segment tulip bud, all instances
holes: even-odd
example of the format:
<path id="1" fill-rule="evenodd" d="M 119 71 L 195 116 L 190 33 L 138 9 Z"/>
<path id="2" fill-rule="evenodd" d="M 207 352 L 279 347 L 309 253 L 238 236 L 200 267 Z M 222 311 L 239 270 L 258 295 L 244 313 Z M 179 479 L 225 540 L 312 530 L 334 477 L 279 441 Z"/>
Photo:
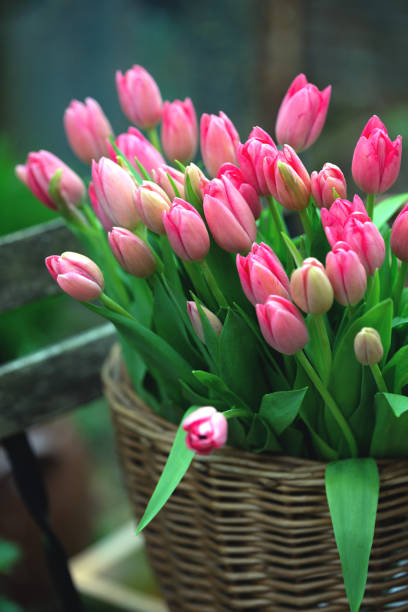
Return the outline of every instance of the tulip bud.
<path id="1" fill-rule="evenodd" d="M 98 201 L 95 191 L 94 186 L 92 181 L 91 181 L 88 188 L 88 193 L 91 204 L 95 214 L 105 230 L 105 231 L 109 231 L 112 229 L 113 223 L 111 219 L 104 212 Z"/>
<path id="2" fill-rule="evenodd" d="M 245 257 L 237 254 L 236 263 L 243 291 L 250 302 L 255 305 L 258 303 L 265 303 L 267 299 L 270 295 L 279 295 L 289 300 L 289 280 L 285 271 L 278 258 L 270 247 L 264 243 L 254 243 L 249 254 Z"/>
<path id="3" fill-rule="evenodd" d="M 196 303 L 193 301 L 187 301 L 187 308 L 188 314 L 195 332 L 202 342 L 205 343 L 205 337 L 202 323 L 198 309 Z M 217 316 L 204 306 L 201 304 L 201 308 L 209 323 L 217 336 L 221 333 L 223 325 Z"/>
<path id="4" fill-rule="evenodd" d="M 331 86 L 326 87 L 322 92 L 315 85 L 308 83 L 304 74 L 299 74 L 293 81 L 284 98 L 279 109 L 276 124 L 276 138 L 281 145 L 288 144 L 297 151 L 302 151 L 308 148 L 316 141 L 322 130 L 326 117 L 331 95 Z"/>
<path id="5" fill-rule="evenodd" d="M 250 208 L 245 200 L 229 179 L 224 176 L 220 179 L 214 179 L 206 185 L 203 207 L 206 220 L 213 236 L 218 245 L 223 249 L 230 252 L 248 252 L 256 237 L 257 230 L 254 217 Z"/>
<path id="6" fill-rule="evenodd" d="M 99 268 L 92 260 L 85 256 L 77 253 L 69 252 L 65 252 L 60 256 L 54 255 L 46 258 L 45 262 L 48 270 L 53 278 L 58 284 L 62 290 L 75 299 L 82 302 L 87 302 L 98 298 L 102 293 L 104 286 L 104 280 L 102 272 Z"/>
<path id="7" fill-rule="evenodd" d="M 255 138 L 262 142 L 262 143 L 270 145 L 273 149 L 276 149 L 276 145 L 273 140 L 271 136 L 264 130 L 262 128 L 258 126 L 254 126 L 251 131 L 248 137 L 248 140 L 254 138 Z"/>
<path id="8" fill-rule="evenodd" d="M 290 287 L 291 296 L 296 305 L 301 308 L 304 312 L 316 315 L 326 313 L 331 307 L 333 303 L 333 290 L 323 265 L 316 259 L 311 257 L 304 260 L 301 267 L 294 270 L 291 276 Z"/>
<path id="9" fill-rule="evenodd" d="M 176 197 L 180 197 L 184 198 L 185 193 L 184 190 L 184 174 L 180 171 L 165 164 L 152 171 L 152 178 L 166 193 L 171 201 Z M 170 180 L 168 174 L 170 176 L 175 185 L 178 190 L 178 196 L 176 193 Z"/>
<path id="10" fill-rule="evenodd" d="M 310 179 L 306 169 L 293 149 L 288 145 L 284 145 L 283 152 L 279 152 L 274 158 L 265 158 L 264 163 L 264 172 L 269 192 L 281 205 L 290 210 L 304 210 L 309 204 L 311 190 Z"/>
<path id="11" fill-rule="evenodd" d="M 153 274 L 156 268 L 156 261 L 150 247 L 140 238 L 125 228 L 114 227 L 108 235 L 109 243 L 113 254 L 118 262 L 125 271 L 138 278 L 145 278 Z"/>
<path id="12" fill-rule="evenodd" d="M 189 162 L 195 156 L 198 143 L 198 130 L 196 114 L 192 102 L 190 98 L 186 98 L 184 102 L 177 100 L 172 103 L 168 102 L 164 102 L 163 111 L 161 133 L 161 139 L 164 152 L 167 158 L 172 161 L 177 160 L 183 163 Z"/>
<path id="13" fill-rule="evenodd" d="M 280 296 L 269 296 L 265 304 L 256 304 L 256 312 L 261 331 L 267 343 L 276 350 L 284 354 L 290 355 L 295 353 L 304 348 L 308 341 L 308 334 L 306 326 L 302 316 L 295 306 L 288 300 Z"/>
<path id="14" fill-rule="evenodd" d="M 92 177 L 95 194 L 100 206 L 107 217 L 112 220 L 113 224 L 124 227 L 128 229 L 133 229 L 140 223 L 140 216 L 134 203 L 133 198 L 133 194 L 135 187 L 133 180 L 125 170 L 108 158 L 102 157 L 98 162 L 92 161 Z"/>
<path id="15" fill-rule="evenodd" d="M 202 202 L 204 195 L 205 187 L 210 182 L 198 166 L 192 163 L 190 163 L 186 168 L 185 172 L 184 185 L 184 193 L 186 193 L 187 177 L 189 178 L 191 188 L 194 194 L 198 200 Z"/>
<path id="16" fill-rule="evenodd" d="M 358 256 L 347 243 L 339 242 L 334 245 L 332 250 L 326 255 L 326 272 L 333 288 L 335 299 L 344 306 L 355 305 L 361 300 L 365 293 L 367 284 L 367 279 L 365 270 Z"/>
<path id="17" fill-rule="evenodd" d="M 67 137 L 70 145 L 75 154 L 85 163 L 89 164 L 94 160 L 98 161 L 100 157 L 108 155 L 108 139 L 113 133 L 111 126 L 100 106 L 93 98 L 86 98 L 84 104 L 74 99 L 64 113 L 64 125 Z"/>
<path id="18" fill-rule="evenodd" d="M 392 251 L 401 261 L 408 262 L 408 205 L 406 205 L 398 215 L 393 224 L 391 232 L 390 246 Z"/>
<path id="19" fill-rule="evenodd" d="M 166 193 L 160 186 L 153 182 L 149 181 L 144 181 L 134 192 L 134 201 L 139 214 L 144 224 L 152 231 L 159 234 L 165 234 L 165 230 L 162 218 L 163 212 L 169 210 L 171 202 Z"/>
<path id="20" fill-rule="evenodd" d="M 374 115 L 367 123 L 355 148 L 352 163 L 352 172 L 355 183 L 364 191 L 370 194 L 383 193 L 391 187 L 398 177 L 400 169 L 402 149 L 402 137 L 398 136 L 393 143 L 388 135 L 387 129 L 377 116 Z"/>
<path id="21" fill-rule="evenodd" d="M 160 120 L 162 112 L 162 100 L 159 89 L 155 81 L 149 73 L 141 66 L 135 65 L 123 75 L 120 70 L 116 72 L 116 82 L 120 104 L 124 113 L 128 119 L 138 126 L 145 129 L 153 128 Z"/>
<path id="22" fill-rule="evenodd" d="M 356 212 L 351 214 L 346 222 L 342 234 L 342 240 L 350 245 L 352 249 L 356 252 L 365 269 L 367 276 L 374 274 L 375 270 L 381 267 L 385 258 L 385 245 L 384 240 L 378 229 L 365 213 Z"/>
<path id="23" fill-rule="evenodd" d="M 255 218 L 258 219 L 262 211 L 262 208 L 259 196 L 254 187 L 250 184 L 246 182 L 239 168 L 233 164 L 229 163 L 221 165 L 216 178 L 221 178 L 222 176 L 226 176 L 238 190 L 244 198 L 249 206 Z"/>
<path id="24" fill-rule="evenodd" d="M 48 151 L 42 150 L 38 152 L 30 152 L 25 165 L 18 165 L 16 168 L 16 175 L 32 192 L 34 196 L 52 210 L 58 210 L 58 202 L 53 201 L 49 192 L 50 182 L 58 170 L 62 170 L 62 173 L 59 185 L 59 195 L 68 207 L 77 206 L 83 201 L 85 194 L 85 186 L 79 176 L 57 157 Z"/>
<path id="25" fill-rule="evenodd" d="M 225 444 L 227 440 L 228 428 L 227 420 L 224 415 L 213 407 L 209 406 L 205 406 L 197 409 L 184 419 L 182 427 L 187 432 L 186 441 L 187 447 L 192 450 L 201 455 L 208 455 Z"/>
<path id="26" fill-rule="evenodd" d="M 374 328 L 364 327 L 360 331 L 355 337 L 354 342 L 354 349 L 357 361 L 363 365 L 374 365 L 381 361 L 384 353 L 380 335 Z"/>
<path id="27" fill-rule="evenodd" d="M 222 164 L 227 162 L 236 163 L 237 159 L 237 149 L 239 142 L 239 136 L 233 124 L 224 112 L 220 112 L 218 117 L 214 115 L 203 114 L 201 118 L 200 133 L 201 131 L 201 151 L 203 160 L 206 167 L 211 176 L 216 176 L 219 169 Z"/>
<path id="28" fill-rule="evenodd" d="M 150 176 L 153 170 L 165 164 L 165 160 L 155 148 L 143 135 L 140 131 L 133 127 L 129 127 L 128 132 L 118 136 L 115 143 L 122 153 L 138 172 L 140 176 L 144 178 L 135 159 L 141 164 Z M 113 161 L 117 162 L 117 154 L 111 145 L 109 145 L 109 156 Z"/>
<path id="29" fill-rule="evenodd" d="M 201 261 L 208 253 L 210 246 L 209 236 L 204 222 L 200 215 L 194 207 L 180 198 L 175 198 L 172 205 L 169 210 L 163 213 L 163 220 L 164 228 L 170 243 L 173 249 L 179 257 L 185 261 Z"/>
<path id="30" fill-rule="evenodd" d="M 345 198 L 347 189 L 344 176 L 341 170 L 335 164 L 326 163 L 320 172 L 313 171 L 311 177 L 311 189 L 313 198 L 317 207 L 320 208 L 324 207 L 329 208 L 337 198 Z M 335 190 L 337 195 L 333 194 Z"/>
<path id="31" fill-rule="evenodd" d="M 321 213 L 321 220 L 328 240 L 331 246 L 342 240 L 343 230 L 347 220 L 354 212 L 358 212 L 364 214 L 367 220 L 370 220 L 367 214 L 364 204 L 359 196 L 355 194 L 353 202 L 343 199 L 336 199 L 329 210 L 322 208 Z"/>
<path id="32" fill-rule="evenodd" d="M 259 194 L 266 195 L 270 194 L 266 181 L 264 169 L 264 162 L 265 158 L 269 158 L 273 159 L 278 155 L 278 150 L 275 144 L 269 135 L 260 128 L 253 128 L 249 138 L 245 144 L 238 144 L 237 155 L 240 169 L 245 181 L 253 186 Z M 256 136 L 251 136 L 252 134 L 256 134 Z"/>

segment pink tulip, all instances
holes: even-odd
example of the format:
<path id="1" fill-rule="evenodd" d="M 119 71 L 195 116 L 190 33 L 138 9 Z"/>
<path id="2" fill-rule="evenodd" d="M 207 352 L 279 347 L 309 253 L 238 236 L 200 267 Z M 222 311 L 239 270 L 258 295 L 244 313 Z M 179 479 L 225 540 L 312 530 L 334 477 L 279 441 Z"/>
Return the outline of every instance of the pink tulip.
<path id="1" fill-rule="evenodd" d="M 220 168 L 216 177 L 220 179 L 223 175 L 227 177 L 238 190 L 244 198 L 249 206 L 255 218 L 258 219 L 262 211 L 260 199 L 254 187 L 250 184 L 246 182 L 239 168 L 233 164 L 229 163 L 225 163 Z"/>
<path id="2" fill-rule="evenodd" d="M 187 301 L 187 311 L 194 330 L 197 335 L 204 344 L 205 342 L 205 337 L 202 323 L 199 311 L 195 302 L 193 301 Z M 206 306 L 201 305 L 201 308 L 204 314 L 216 335 L 219 336 L 222 330 L 223 325 L 220 320 L 215 314 L 205 307 Z"/>
<path id="3" fill-rule="evenodd" d="M 367 284 L 367 278 L 365 270 L 356 252 L 346 243 L 342 242 L 338 242 L 326 256 L 326 269 L 327 275 L 332 285 L 335 299 L 344 306 L 355 305 L 361 300 L 365 293 Z"/>
<path id="4" fill-rule="evenodd" d="M 136 158 L 150 176 L 152 171 L 165 163 L 164 158 L 155 148 L 143 135 L 137 128 L 129 127 L 128 132 L 118 136 L 115 143 L 116 145 L 141 176 L 142 174 L 134 158 Z M 109 146 L 109 155 L 112 160 L 116 162 L 118 156 L 111 145 Z"/>
<path id="5" fill-rule="evenodd" d="M 304 260 L 301 266 L 293 271 L 290 282 L 290 293 L 295 304 L 305 312 L 316 315 L 325 313 L 331 308 L 333 301 L 333 290 L 323 265 L 316 259 L 311 257 Z"/>
<path id="6" fill-rule="evenodd" d="M 269 190 L 267 186 L 264 170 L 264 162 L 265 158 L 269 158 L 274 159 L 278 153 L 278 149 L 269 135 L 260 128 L 255 127 L 251 132 L 250 137 L 245 144 L 239 144 L 237 155 L 240 169 L 245 181 L 252 185 L 260 195 L 269 195 Z M 253 134 L 257 134 L 257 136 L 251 136 Z"/>
<path id="7" fill-rule="evenodd" d="M 359 196 L 355 194 L 353 202 L 343 199 L 336 199 L 329 210 L 322 208 L 321 213 L 321 220 L 328 240 L 331 246 L 344 238 L 342 238 L 344 225 L 352 213 L 358 212 L 366 215 L 368 221 L 369 219 L 364 204 Z"/>
<path id="8" fill-rule="evenodd" d="M 284 354 L 290 355 L 295 353 L 304 348 L 308 341 L 308 334 L 306 326 L 302 316 L 296 307 L 288 300 L 283 297 L 274 295 L 269 297 L 264 304 L 256 304 L 256 312 L 261 331 L 267 343 L 276 350 Z"/>
<path id="9" fill-rule="evenodd" d="M 92 207 L 96 216 L 102 225 L 106 232 L 112 230 L 113 223 L 111 219 L 104 212 L 102 208 L 99 203 L 98 199 L 95 192 L 94 186 L 92 181 L 91 181 L 88 189 L 88 193 Z"/>
<path id="10" fill-rule="evenodd" d="M 141 66 L 135 65 L 123 75 L 120 71 L 116 71 L 116 82 L 120 104 L 124 113 L 128 119 L 138 126 L 145 129 L 153 128 L 160 120 L 162 112 L 162 100 L 160 91 L 155 81 L 149 73 Z"/>
<path id="11" fill-rule="evenodd" d="M 75 299 L 82 302 L 87 302 L 98 298 L 102 293 L 104 286 L 104 279 L 100 269 L 92 260 L 85 256 L 77 253 L 69 252 L 65 252 L 60 256 L 54 255 L 46 258 L 45 262 L 48 270 L 53 278 L 58 284 L 62 290 Z"/>
<path id="12" fill-rule="evenodd" d="M 59 191 L 61 196 L 68 206 L 77 206 L 83 201 L 85 194 L 85 186 L 79 176 L 57 157 L 48 151 L 42 150 L 38 152 L 30 152 L 25 165 L 18 165 L 16 168 L 16 175 L 32 192 L 35 196 L 49 208 L 53 210 L 58 210 L 57 203 L 52 200 L 49 192 L 49 188 L 51 180 L 57 171 L 62 169 L 62 174 L 59 186 Z"/>
<path id="13" fill-rule="evenodd" d="M 108 155 L 108 139 L 113 133 L 111 126 L 100 106 L 93 98 L 86 98 L 84 104 L 74 99 L 64 113 L 64 125 L 67 137 L 70 145 L 75 154 L 85 163 L 89 164 L 94 160 L 98 161 L 100 157 Z"/>
<path id="14" fill-rule="evenodd" d="M 408 203 L 398 215 L 394 222 L 392 227 L 390 244 L 392 252 L 402 261 L 408 262 Z"/>
<path id="15" fill-rule="evenodd" d="M 214 179 L 206 185 L 203 207 L 206 220 L 213 236 L 218 245 L 223 249 L 230 252 L 247 252 L 255 240 L 257 231 L 254 216 L 246 201 L 229 179 L 224 176 L 220 179 Z"/>
<path id="16" fill-rule="evenodd" d="M 138 278 L 145 278 L 152 275 L 156 268 L 156 261 L 150 247 L 140 238 L 133 233 L 126 229 L 118 227 L 114 227 L 108 235 L 109 243 L 113 254 L 118 262 L 125 271 Z"/>
<path id="17" fill-rule="evenodd" d="M 200 133 L 201 131 L 201 151 L 203 160 L 206 167 L 211 176 L 216 176 L 221 165 L 227 162 L 236 163 L 237 159 L 237 149 L 239 142 L 239 136 L 233 124 L 224 112 L 220 112 L 219 116 L 213 115 L 203 114 L 201 118 Z"/>
<path id="18" fill-rule="evenodd" d="M 315 85 L 308 83 L 304 74 L 299 74 L 294 80 L 288 90 L 280 106 L 276 123 L 276 138 L 281 145 L 288 144 L 298 151 L 305 150 L 316 141 L 322 130 L 326 117 L 331 95 L 331 86 L 326 87 L 322 92 Z"/>
<path id="19" fill-rule="evenodd" d="M 358 255 L 365 269 L 367 276 L 374 274 L 376 269 L 381 267 L 384 261 L 385 255 L 385 245 L 384 240 L 378 229 L 365 213 L 355 212 L 348 218 L 343 229 L 342 236 L 342 240 L 350 245 L 350 246 Z"/>
<path id="20" fill-rule="evenodd" d="M 308 172 L 295 152 L 289 145 L 284 145 L 283 152 L 279 151 L 277 155 L 273 158 L 265 158 L 263 165 L 268 191 L 281 205 L 290 210 L 303 210 L 308 206 L 311 192 L 310 178 Z"/>
<path id="21" fill-rule="evenodd" d="M 285 271 L 278 258 L 270 247 L 264 243 L 254 243 L 249 254 L 245 257 L 238 254 L 236 259 L 236 263 L 243 291 L 250 302 L 255 305 L 258 303 L 265 303 L 270 295 L 278 295 L 290 300 L 289 287 L 289 280 Z"/>
<path id="22" fill-rule="evenodd" d="M 98 162 L 92 161 L 92 178 L 96 197 L 103 212 L 112 221 L 114 225 L 122 226 L 128 229 L 133 229 L 140 223 L 140 216 L 134 203 L 133 198 L 133 193 L 135 189 L 135 184 L 129 175 L 125 170 L 108 158 L 102 157 Z"/>
<path id="23" fill-rule="evenodd" d="M 159 234 L 165 234 L 165 230 L 163 222 L 163 212 L 168 211 L 171 205 L 171 201 L 164 190 L 160 186 L 153 182 L 149 181 L 144 181 L 134 192 L 134 201 L 139 214 L 144 224 L 152 231 Z"/>
<path id="24" fill-rule="evenodd" d="M 164 164 L 161 166 L 152 170 L 152 178 L 167 194 L 171 201 L 176 197 L 180 197 L 184 198 L 185 194 L 184 185 L 184 174 L 180 171 L 168 165 Z M 170 176 L 178 191 L 178 195 L 175 191 L 168 175 Z"/>
<path id="25" fill-rule="evenodd" d="M 352 172 L 355 183 L 364 191 L 370 194 L 383 193 L 389 189 L 397 179 L 400 170 L 402 147 L 402 137 L 398 135 L 393 143 L 388 135 L 387 129 L 377 116 L 374 115 L 367 123 L 355 148 L 352 163 Z"/>
<path id="26" fill-rule="evenodd" d="M 201 455 L 209 455 L 215 450 L 225 445 L 227 440 L 228 428 L 227 420 L 224 415 L 213 407 L 209 406 L 205 406 L 197 409 L 184 419 L 183 424 L 183 429 L 187 432 L 186 441 L 187 447 L 192 450 Z"/>
<path id="27" fill-rule="evenodd" d="M 250 138 L 255 138 L 259 140 L 265 144 L 268 144 L 274 148 L 276 148 L 276 145 L 271 136 L 264 130 L 260 127 L 258 126 L 254 126 L 251 131 L 248 137 L 248 140 L 252 139 Z"/>
<path id="28" fill-rule="evenodd" d="M 196 114 L 192 102 L 190 98 L 186 98 L 184 102 L 177 100 L 171 103 L 167 101 L 164 101 L 161 131 L 161 140 L 164 152 L 167 158 L 171 161 L 177 160 L 183 163 L 189 162 L 196 154 L 198 142 L 198 130 Z"/>
<path id="29" fill-rule="evenodd" d="M 313 171 L 311 177 L 311 189 L 313 198 L 317 207 L 320 208 L 324 207 L 329 208 L 337 198 L 346 198 L 347 187 L 345 179 L 343 174 L 339 167 L 333 164 L 326 163 L 320 172 Z M 333 192 L 333 189 L 337 194 L 336 196 Z"/>
<path id="30" fill-rule="evenodd" d="M 185 201 L 180 198 L 175 198 L 172 205 L 168 211 L 163 213 L 163 222 L 166 233 L 170 243 L 173 249 L 178 256 L 185 261 L 201 261 L 208 253 L 210 246 L 210 239 L 204 222 L 200 215 L 195 208 Z"/>

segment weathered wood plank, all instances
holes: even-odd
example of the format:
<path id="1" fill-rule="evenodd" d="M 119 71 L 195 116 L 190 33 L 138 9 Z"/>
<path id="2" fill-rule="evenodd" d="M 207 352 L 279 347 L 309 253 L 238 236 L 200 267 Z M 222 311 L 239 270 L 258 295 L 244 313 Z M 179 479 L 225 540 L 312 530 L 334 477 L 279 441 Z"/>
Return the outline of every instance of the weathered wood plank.
<path id="1" fill-rule="evenodd" d="M 114 328 L 109 322 L 30 355 L 13 361 L 0 367 L 0 439 L 22 430 L 29 426 L 54 417 L 64 412 L 71 410 L 100 396 L 101 392 L 100 370 L 104 359 L 115 338 Z"/>
<path id="2" fill-rule="evenodd" d="M 21 306 L 27 303 L 48 295 L 54 295 L 60 291 L 58 287 L 49 274 L 44 265 L 45 257 L 52 254 L 59 254 L 64 251 L 71 250 L 76 251 L 81 250 L 80 244 L 60 219 L 20 231 L 0 238 L 0 259 L 1 263 L 0 270 L 0 312 Z"/>

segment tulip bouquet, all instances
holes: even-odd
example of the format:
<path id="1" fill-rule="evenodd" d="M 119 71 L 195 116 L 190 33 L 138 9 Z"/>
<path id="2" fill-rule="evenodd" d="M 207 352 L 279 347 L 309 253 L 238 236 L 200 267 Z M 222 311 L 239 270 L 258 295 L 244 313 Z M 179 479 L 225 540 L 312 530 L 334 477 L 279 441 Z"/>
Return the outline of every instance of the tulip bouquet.
<path id="1" fill-rule="evenodd" d="M 402 208 L 408 193 L 383 199 L 375 207 L 375 197 L 390 189 L 400 173 L 401 137 L 391 140 L 384 125 L 376 115 L 369 120 L 355 146 L 352 162 L 352 175 L 366 202 L 358 194 L 348 200 L 345 177 L 339 167 L 329 162 L 310 175 L 297 153 L 313 145 L 324 126 L 332 88 L 320 91 L 301 74 L 293 81 L 279 109 L 276 125 L 277 146 L 269 133 L 255 126 L 244 143 L 226 114 L 201 116 L 200 139 L 203 166 L 192 163 L 198 144 L 198 126 L 192 100 L 163 102 L 157 84 L 143 68 L 136 66 L 115 78 L 124 115 L 147 134 L 134 127 L 114 139 L 111 127 L 97 101 L 71 102 L 63 119 L 70 146 L 82 161 L 93 165 L 86 201 L 84 183 L 70 168 L 49 152 L 30 153 L 25 165 L 17 166 L 17 175 L 45 205 L 59 211 L 72 231 L 82 240 L 89 256 L 69 252 L 48 257 L 45 265 L 62 290 L 115 325 L 135 390 L 157 413 L 180 425 L 169 458 L 139 526 L 140 531 L 157 514 L 180 481 L 195 455 L 208 455 L 226 443 L 256 453 L 278 453 L 327 461 L 326 490 L 351 610 L 358 610 L 363 596 L 378 500 L 379 478 L 376 458 L 408 456 L 408 293 L 404 288 L 408 267 L 408 206 Z M 287 231 L 297 223 L 303 232 Z M 392 226 L 388 221 L 401 209 Z M 156 129 L 161 118 L 161 139 Z"/>

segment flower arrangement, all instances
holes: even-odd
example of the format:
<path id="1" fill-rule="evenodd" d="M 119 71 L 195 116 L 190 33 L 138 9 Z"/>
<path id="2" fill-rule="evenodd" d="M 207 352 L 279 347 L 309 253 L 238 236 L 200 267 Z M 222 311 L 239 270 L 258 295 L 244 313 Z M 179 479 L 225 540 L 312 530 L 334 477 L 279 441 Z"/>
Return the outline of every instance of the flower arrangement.
<path id="1" fill-rule="evenodd" d="M 256 453 L 271 452 L 327 461 L 326 490 L 351 610 L 359 610 L 364 592 L 379 492 L 379 475 L 375 458 L 408 456 L 408 317 L 406 281 L 408 259 L 408 193 L 385 198 L 375 206 L 375 197 L 390 189 L 399 175 L 402 145 L 400 135 L 392 142 L 385 126 L 376 115 L 368 121 L 353 151 L 352 172 L 356 185 L 366 196 L 365 204 L 358 194 L 348 200 L 343 171 L 330 162 L 310 175 L 297 153 L 313 145 L 323 129 L 332 88 L 320 91 L 302 75 L 295 78 L 281 104 L 276 123 L 276 136 L 281 150 L 266 131 L 255 126 L 244 144 L 226 113 L 201 116 L 200 141 L 204 167 L 193 163 L 198 144 L 198 126 L 192 100 L 164 102 L 152 76 L 139 65 L 115 76 L 119 98 L 124 114 L 136 125 L 114 139 L 112 129 L 99 104 L 90 98 L 72 102 L 63 117 L 69 144 L 81 160 L 93 166 L 87 201 L 85 184 L 71 169 L 49 152 L 29 153 L 26 164 L 17 167 L 16 174 L 46 206 L 59 211 L 72 231 L 81 238 L 89 256 L 68 252 L 46 258 L 47 268 L 62 290 L 115 325 L 135 391 L 157 412 L 180 425 L 168 461 L 137 530 L 141 531 L 165 504 L 196 455 L 208 455 L 227 443 Z M 290 236 L 286 223 L 299 218 L 304 233 Z M 388 221 L 402 208 L 391 227 Z M 161 140 L 156 128 L 161 119 Z"/>

